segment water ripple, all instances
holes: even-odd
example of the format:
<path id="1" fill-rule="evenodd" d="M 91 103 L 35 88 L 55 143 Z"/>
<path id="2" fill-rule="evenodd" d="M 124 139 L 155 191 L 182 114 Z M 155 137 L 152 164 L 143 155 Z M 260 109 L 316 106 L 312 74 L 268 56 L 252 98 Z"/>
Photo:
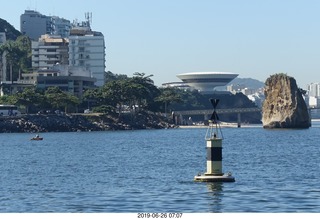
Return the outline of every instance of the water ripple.
<path id="1" fill-rule="evenodd" d="M 224 130 L 223 155 L 223 170 L 232 172 L 236 179 L 236 183 L 193 183 L 193 177 L 199 172 L 204 172 L 206 167 L 206 156 L 204 135 L 206 130 L 200 129 L 152 130 L 138 131 L 62 133 L 42 133 L 46 140 L 42 142 L 29 142 L 29 134 L 0 134 L 0 168 L 1 176 L 0 199 L 0 212 L 316 212 L 320 212 L 319 167 L 318 159 L 320 152 L 318 145 L 320 140 L 319 127 L 306 130 L 265 130 L 260 127 L 231 129 Z"/>

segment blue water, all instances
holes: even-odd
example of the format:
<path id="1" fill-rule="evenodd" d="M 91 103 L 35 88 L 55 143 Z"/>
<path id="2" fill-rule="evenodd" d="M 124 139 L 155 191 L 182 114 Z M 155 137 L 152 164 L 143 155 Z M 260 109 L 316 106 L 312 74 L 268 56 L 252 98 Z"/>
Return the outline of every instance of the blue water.
<path id="1" fill-rule="evenodd" d="M 56 133 L 42 133 L 44 141 L 30 141 L 31 134 L 0 134 L 0 212 L 320 212 L 320 143 L 320 124 L 314 123 L 312 128 L 304 130 L 265 130 L 260 127 L 238 128 L 224 128 L 223 155 L 223 168 L 225 172 L 231 171 L 236 179 L 236 183 L 193 183 L 193 177 L 199 172 L 204 172 L 206 167 L 205 129 L 182 129 L 100 132 Z"/>

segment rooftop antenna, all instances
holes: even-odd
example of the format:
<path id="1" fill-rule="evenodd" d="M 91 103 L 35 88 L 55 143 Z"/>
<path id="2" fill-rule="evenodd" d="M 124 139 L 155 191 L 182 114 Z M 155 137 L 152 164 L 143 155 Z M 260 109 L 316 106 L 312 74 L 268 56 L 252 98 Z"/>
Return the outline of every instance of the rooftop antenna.
<path id="1" fill-rule="evenodd" d="M 92 12 L 86 12 L 85 15 L 86 22 L 88 27 L 90 27 L 92 23 Z"/>

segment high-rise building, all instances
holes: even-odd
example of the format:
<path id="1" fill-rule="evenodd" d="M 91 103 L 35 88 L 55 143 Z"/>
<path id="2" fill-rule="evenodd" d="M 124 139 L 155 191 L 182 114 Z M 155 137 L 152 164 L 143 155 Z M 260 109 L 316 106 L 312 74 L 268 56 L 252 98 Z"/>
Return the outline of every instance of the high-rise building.
<path id="1" fill-rule="evenodd" d="M 312 83 L 308 85 L 308 90 L 307 88 L 308 92 L 308 95 L 314 97 L 319 97 L 320 95 L 320 84 L 318 83 Z"/>
<path id="2" fill-rule="evenodd" d="M 90 27 L 90 23 L 88 19 L 88 21 L 80 23 L 74 23 L 74 24 L 70 32 L 69 41 L 69 65 L 75 67 L 83 67 L 91 72 L 93 77 L 97 79 L 95 85 L 99 86 L 103 86 L 105 82 L 105 46 L 104 37 L 101 32 L 92 31 Z"/>
<path id="3" fill-rule="evenodd" d="M 32 46 L 32 67 L 36 70 L 50 69 L 55 65 L 59 63 L 61 65 L 69 65 L 70 69 L 82 69 L 90 73 L 96 80 L 95 86 L 102 86 L 105 81 L 105 46 L 104 37 L 102 32 L 92 31 L 90 26 L 91 20 L 91 14 L 86 13 L 86 21 L 79 23 L 76 20 L 71 26 L 69 21 L 55 16 L 50 17 L 43 15 L 35 11 L 26 10 L 24 14 L 21 17 L 21 32 L 33 39 Z"/>
<path id="4" fill-rule="evenodd" d="M 52 29 L 51 34 L 56 35 L 58 35 L 62 37 L 63 38 L 67 38 L 69 36 L 71 27 L 71 24 L 69 20 L 55 16 L 52 16 L 51 19 L 51 24 L 52 26 L 51 31 Z"/>
<path id="5" fill-rule="evenodd" d="M 54 64 L 68 65 L 68 39 L 59 37 L 60 36 L 48 35 L 42 35 L 40 39 L 37 41 L 32 41 L 32 68 L 35 69 L 48 69 L 52 68 Z"/>
<path id="6" fill-rule="evenodd" d="M 36 11 L 32 10 L 25 10 L 24 15 L 23 13 L 20 17 L 20 30 L 23 35 L 26 35 L 33 40 L 37 40 L 44 34 L 50 34 L 51 32 L 51 18 Z"/>
<path id="7" fill-rule="evenodd" d="M 59 35 L 62 37 L 67 37 L 69 34 L 71 26 L 70 21 L 56 16 L 47 16 L 33 10 L 25 10 L 24 15 L 23 13 L 20 17 L 20 30 L 23 35 L 27 35 L 29 37 L 33 40 L 38 40 L 41 36 L 42 35 L 46 34 Z"/>

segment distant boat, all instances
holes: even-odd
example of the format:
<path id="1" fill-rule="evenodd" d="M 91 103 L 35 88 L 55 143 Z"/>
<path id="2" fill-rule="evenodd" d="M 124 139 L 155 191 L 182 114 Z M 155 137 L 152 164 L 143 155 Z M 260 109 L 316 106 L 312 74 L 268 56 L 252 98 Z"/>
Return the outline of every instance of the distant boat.
<path id="1" fill-rule="evenodd" d="M 41 137 L 37 136 L 30 139 L 31 140 L 35 140 L 40 141 L 38 140 L 43 140 L 43 137 Z"/>

